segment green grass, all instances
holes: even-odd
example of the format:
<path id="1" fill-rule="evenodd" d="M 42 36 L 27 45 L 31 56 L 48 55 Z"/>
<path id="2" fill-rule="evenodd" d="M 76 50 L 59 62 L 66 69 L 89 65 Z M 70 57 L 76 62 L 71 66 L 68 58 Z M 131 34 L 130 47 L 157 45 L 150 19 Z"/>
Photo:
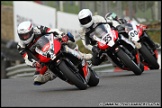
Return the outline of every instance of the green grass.
<path id="1" fill-rule="evenodd" d="M 76 42 L 78 46 L 80 51 L 86 53 L 91 53 L 89 50 L 84 47 L 84 45 L 83 45 L 81 40 L 79 40 Z"/>
<path id="2" fill-rule="evenodd" d="M 161 46 L 161 30 L 156 30 L 158 31 L 147 31 L 148 34 L 153 41 L 159 43 Z"/>
<path id="3" fill-rule="evenodd" d="M 13 6 L 13 1 L 1 1 L 1 5 L 12 6 Z"/>

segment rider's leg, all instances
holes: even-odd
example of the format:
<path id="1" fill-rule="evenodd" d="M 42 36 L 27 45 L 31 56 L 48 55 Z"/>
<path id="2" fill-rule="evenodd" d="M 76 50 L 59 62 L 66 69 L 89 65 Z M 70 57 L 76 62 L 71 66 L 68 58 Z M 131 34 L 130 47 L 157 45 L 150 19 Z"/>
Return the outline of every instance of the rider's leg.
<path id="1" fill-rule="evenodd" d="M 47 67 L 45 66 L 44 66 L 40 68 L 36 68 L 36 72 L 34 74 L 34 85 L 40 85 L 45 83 L 56 78 L 56 76 L 53 72 L 49 71 Z"/>
<path id="2" fill-rule="evenodd" d="M 78 46 L 76 43 L 70 41 L 69 43 L 68 41 L 68 47 L 70 47 L 70 48 L 75 50 L 79 52 L 82 57 L 86 60 L 91 60 L 92 58 L 92 54 L 88 53 L 90 54 L 83 53 L 79 51 Z"/>

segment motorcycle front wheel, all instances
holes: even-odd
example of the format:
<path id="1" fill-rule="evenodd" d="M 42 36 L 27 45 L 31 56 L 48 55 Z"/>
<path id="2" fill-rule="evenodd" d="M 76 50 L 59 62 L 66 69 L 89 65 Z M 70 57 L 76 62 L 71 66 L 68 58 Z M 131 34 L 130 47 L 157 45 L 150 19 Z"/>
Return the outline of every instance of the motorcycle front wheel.
<path id="1" fill-rule="evenodd" d="M 80 76 L 80 74 L 76 72 L 76 73 L 71 71 L 73 70 L 69 68 L 64 61 L 60 61 L 62 62 L 58 65 L 58 67 L 63 74 L 64 74 L 64 77 L 65 75 L 67 79 L 78 88 L 78 89 L 83 90 L 87 89 L 87 84 L 85 80 L 82 76 L 81 74 Z"/>
<path id="2" fill-rule="evenodd" d="M 96 73 L 95 71 L 90 68 L 89 67 L 89 71 L 91 72 L 90 80 L 89 78 L 88 84 L 90 87 L 95 86 L 97 86 L 99 82 L 99 77 Z"/>
<path id="3" fill-rule="evenodd" d="M 159 69 L 159 65 L 156 59 L 155 58 L 150 52 L 144 44 L 142 44 L 142 46 L 139 50 L 139 51 L 143 57 L 144 59 L 148 64 L 150 69 Z"/>
<path id="4" fill-rule="evenodd" d="M 117 55 L 120 59 L 129 69 L 133 71 L 135 75 L 141 75 L 143 71 L 142 71 L 138 65 L 126 54 L 122 49 L 118 49 L 120 50 L 117 52 Z"/>

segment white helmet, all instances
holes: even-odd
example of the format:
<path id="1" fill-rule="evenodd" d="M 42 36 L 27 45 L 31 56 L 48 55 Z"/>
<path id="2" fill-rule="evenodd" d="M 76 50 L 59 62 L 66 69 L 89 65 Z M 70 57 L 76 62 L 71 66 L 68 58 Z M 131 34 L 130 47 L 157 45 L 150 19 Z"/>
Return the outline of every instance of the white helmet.
<path id="1" fill-rule="evenodd" d="M 23 22 L 18 25 L 17 32 L 20 39 L 24 44 L 29 44 L 33 39 L 34 35 L 33 30 L 33 26 L 31 22 L 29 21 L 25 21 Z"/>
<path id="2" fill-rule="evenodd" d="M 88 9 L 83 9 L 79 12 L 78 17 L 79 21 L 82 27 L 87 28 L 89 28 L 94 22 L 92 18 L 92 12 Z"/>

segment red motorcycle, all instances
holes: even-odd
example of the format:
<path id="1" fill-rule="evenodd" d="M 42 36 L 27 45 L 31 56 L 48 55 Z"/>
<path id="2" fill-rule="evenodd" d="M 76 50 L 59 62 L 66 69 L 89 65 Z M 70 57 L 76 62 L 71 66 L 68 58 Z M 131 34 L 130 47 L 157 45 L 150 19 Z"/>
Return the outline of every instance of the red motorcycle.
<path id="1" fill-rule="evenodd" d="M 99 78 L 95 71 L 90 68 L 92 67 L 82 68 L 81 62 L 82 64 L 81 60 L 80 60 L 71 54 L 65 52 L 64 50 L 66 43 L 67 42 L 63 42 L 61 38 L 59 38 L 55 37 L 51 32 L 51 34 L 47 34 L 39 38 L 35 44 L 35 51 L 38 53 L 36 57 L 38 58 L 39 62 L 40 62 L 47 66 L 50 70 L 51 71 L 61 79 L 72 85 L 74 85 L 81 90 L 83 90 L 87 89 L 88 86 L 97 86 L 99 82 Z M 87 76 L 88 72 L 89 69 L 89 78 L 84 77 Z M 88 65 L 87 61 L 86 64 Z"/>
<path id="2" fill-rule="evenodd" d="M 138 49 L 140 53 L 140 58 L 143 64 L 150 68 L 151 69 L 159 69 L 158 58 L 158 53 L 155 43 L 151 40 L 149 36 L 146 32 L 146 28 L 148 27 L 142 24 L 137 25 L 133 23 L 129 23 L 125 24 L 126 31 L 131 38 L 131 42 L 132 40 L 135 45 L 138 44 L 136 45 L 140 47 Z"/>
<path id="3" fill-rule="evenodd" d="M 111 62 L 122 69 L 125 70 L 134 71 L 132 72 L 136 75 L 141 75 L 144 70 L 144 66 L 140 61 L 138 50 L 135 47 L 135 45 L 122 35 L 118 33 L 118 31 L 112 28 L 106 23 L 99 23 L 94 29 L 94 30 L 91 34 L 90 32 L 90 37 L 97 42 L 97 46 L 96 46 L 100 51 L 99 56 L 101 57 L 104 55 L 106 55 Z"/>

